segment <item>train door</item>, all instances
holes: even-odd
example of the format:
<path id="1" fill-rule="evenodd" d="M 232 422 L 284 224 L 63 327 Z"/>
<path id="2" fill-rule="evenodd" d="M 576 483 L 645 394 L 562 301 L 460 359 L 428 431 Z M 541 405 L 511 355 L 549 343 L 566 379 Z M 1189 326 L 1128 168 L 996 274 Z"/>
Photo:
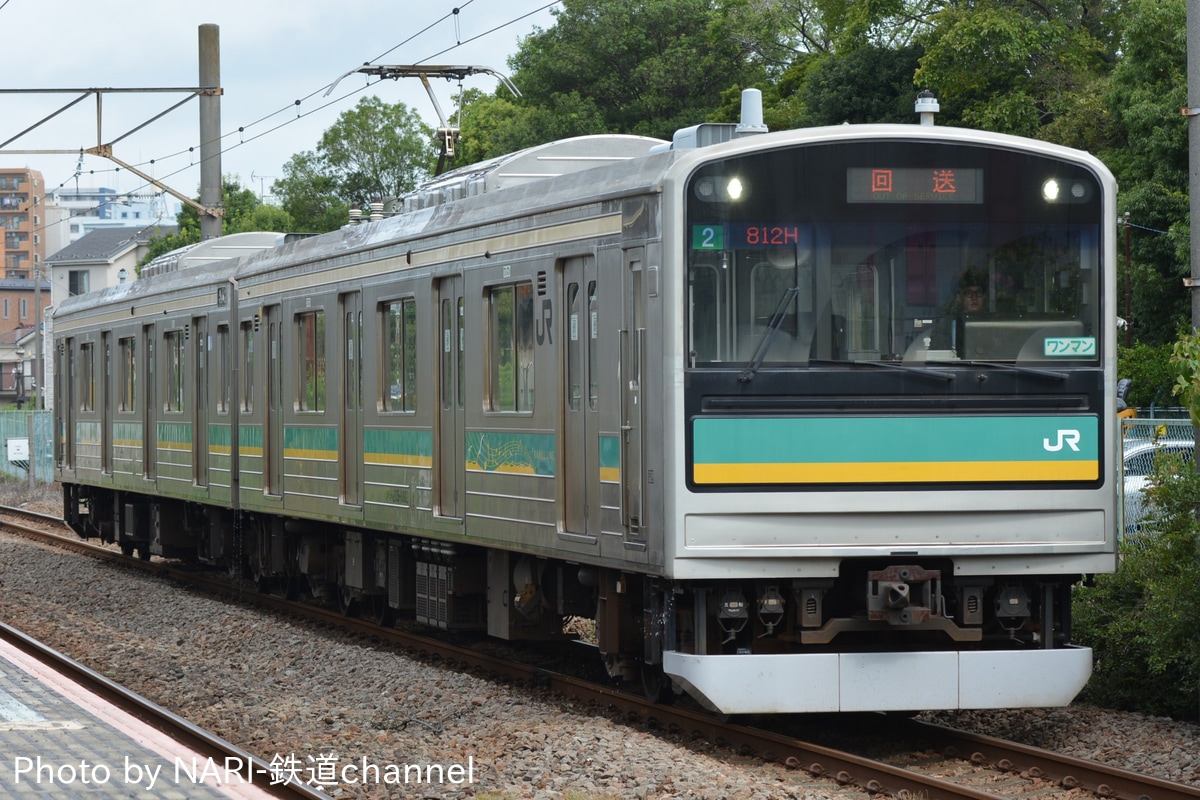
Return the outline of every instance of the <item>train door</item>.
<path id="1" fill-rule="evenodd" d="M 565 327 L 560 340 L 565 344 L 563 403 L 563 436 L 560 456 L 563 509 L 562 527 L 564 533 L 588 537 L 595 543 L 600 530 L 600 508 L 598 378 L 596 372 L 598 340 L 598 304 L 595 259 L 589 256 L 567 259 L 562 268 L 562 323 Z"/>
<path id="2" fill-rule="evenodd" d="M 208 397 L 209 390 L 208 357 L 209 343 L 207 317 L 198 317 L 193 319 L 192 329 L 194 348 L 195 378 L 192 449 L 193 484 L 200 487 L 207 486 L 208 462 Z"/>
<path id="3" fill-rule="evenodd" d="M 145 404 L 143 408 L 143 475 L 146 480 L 152 481 L 156 480 L 157 445 L 157 420 L 156 407 L 158 391 L 155 366 L 156 358 L 155 325 L 151 324 L 143 326 L 143 336 L 142 349 L 146 356 L 143 360 L 144 368 L 143 384 L 146 388 Z"/>
<path id="4" fill-rule="evenodd" d="M 462 275 L 456 275 L 440 279 L 437 284 L 438 319 L 441 356 L 439 370 L 439 406 L 436 436 L 435 514 L 444 517 L 461 517 L 465 479 L 465 420 L 464 379 L 465 314 Z"/>
<path id="5" fill-rule="evenodd" d="M 58 375 L 62 376 L 62 380 L 57 383 L 56 390 L 62 393 L 58 399 L 61 410 L 59 436 L 59 461 L 64 471 L 73 471 L 75 467 L 75 421 L 78 411 L 76 407 L 76 376 L 75 339 L 69 337 L 60 346 L 60 363 L 58 367 Z"/>
<path id="6" fill-rule="evenodd" d="M 362 300 L 360 292 L 342 294 L 339 299 L 340 316 L 342 321 L 343 361 L 343 405 L 340 442 L 340 486 L 341 503 L 358 507 L 362 502 L 363 462 L 362 409 Z"/>
<path id="7" fill-rule="evenodd" d="M 634 248 L 625 252 L 625 261 L 623 299 L 624 306 L 621 339 L 620 372 L 621 416 L 622 439 L 621 443 L 622 519 L 626 546 L 645 547 L 645 532 L 643 528 L 643 444 L 644 422 L 643 405 L 641 401 L 642 369 L 645 352 L 645 306 L 643 296 L 643 248 Z"/>
<path id="8" fill-rule="evenodd" d="M 103 374 L 101 384 L 101 470 L 104 475 L 111 475 L 113 458 L 112 447 L 113 443 L 112 434 L 112 402 L 113 382 L 112 365 L 113 361 L 112 346 L 112 333 L 104 330 L 101 335 L 103 359 Z"/>
<path id="9" fill-rule="evenodd" d="M 267 335 L 266 370 L 266 399 L 263 438 L 264 460 L 263 490 L 266 495 L 282 496 L 283 439 L 282 400 L 282 315 L 280 306 L 276 305 L 264 308 Z"/>

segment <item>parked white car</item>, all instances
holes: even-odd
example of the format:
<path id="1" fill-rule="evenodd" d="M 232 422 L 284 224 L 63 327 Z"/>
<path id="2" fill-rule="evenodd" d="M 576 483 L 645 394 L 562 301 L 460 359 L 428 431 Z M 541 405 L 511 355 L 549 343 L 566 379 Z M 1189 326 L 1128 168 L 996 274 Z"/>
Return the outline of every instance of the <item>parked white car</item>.
<path id="1" fill-rule="evenodd" d="M 1124 502 L 1124 529 L 1126 533 L 1136 532 L 1147 513 L 1146 505 L 1147 501 L 1143 491 L 1150 481 L 1150 476 L 1153 471 L 1155 455 L 1159 452 L 1184 455 L 1189 462 L 1193 458 L 1194 441 L 1190 439 L 1172 439 L 1153 440 L 1126 440 L 1124 447 L 1124 482 L 1123 486 Z"/>

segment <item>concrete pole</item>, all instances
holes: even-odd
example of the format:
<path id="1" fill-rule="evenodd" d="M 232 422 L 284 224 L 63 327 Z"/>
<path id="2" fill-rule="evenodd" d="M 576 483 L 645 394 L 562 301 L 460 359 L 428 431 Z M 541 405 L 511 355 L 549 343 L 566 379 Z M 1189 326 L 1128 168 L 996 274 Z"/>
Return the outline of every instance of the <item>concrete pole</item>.
<path id="1" fill-rule="evenodd" d="M 219 209 L 223 205 L 222 186 L 220 95 L 220 61 L 219 26 L 212 24 L 199 25 L 199 87 L 213 90 L 202 94 L 199 99 L 201 175 L 200 204 L 206 208 Z M 203 213 L 199 216 L 202 240 L 220 237 L 222 233 L 222 217 Z"/>
<path id="2" fill-rule="evenodd" d="M 1188 129 L 1189 161 L 1190 221 L 1191 226 L 1190 249 L 1190 273 L 1192 280 L 1192 325 L 1200 331 L 1200 0 L 1187 0 L 1187 61 L 1188 107 L 1184 109 Z"/>

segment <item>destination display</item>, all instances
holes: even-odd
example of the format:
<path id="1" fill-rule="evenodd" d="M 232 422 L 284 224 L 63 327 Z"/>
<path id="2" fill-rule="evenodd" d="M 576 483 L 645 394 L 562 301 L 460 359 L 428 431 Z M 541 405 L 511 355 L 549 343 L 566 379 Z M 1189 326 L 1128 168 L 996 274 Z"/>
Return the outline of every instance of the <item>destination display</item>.
<path id="1" fill-rule="evenodd" d="M 980 204 L 984 202 L 983 189 L 983 170 L 976 168 L 967 169 L 946 167 L 912 168 L 870 167 L 849 167 L 847 171 L 847 203 L 878 203 L 925 204 L 950 203 Z"/>

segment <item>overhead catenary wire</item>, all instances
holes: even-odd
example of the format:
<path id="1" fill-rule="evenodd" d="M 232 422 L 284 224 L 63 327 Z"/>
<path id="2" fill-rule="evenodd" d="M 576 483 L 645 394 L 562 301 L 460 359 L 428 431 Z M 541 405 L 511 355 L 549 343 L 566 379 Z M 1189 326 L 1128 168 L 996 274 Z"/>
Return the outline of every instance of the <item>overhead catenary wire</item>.
<path id="1" fill-rule="evenodd" d="M 221 152 L 226 153 L 260 139 L 367 90 L 380 81 L 367 81 L 364 85 L 333 98 L 311 109 L 299 111 L 303 104 L 331 88 L 332 81 L 249 123 L 241 125 L 220 135 L 220 142 L 238 136 L 237 143 L 222 146 Z M 466 0 L 446 14 L 372 59 L 376 62 L 449 20 L 454 21 L 456 44 L 414 62 L 420 64 L 504 29 L 540 12 L 560 4 L 562 0 L 554 0 L 462 41 L 459 24 L 461 11 L 472 4 L 475 0 Z M 171 153 L 134 163 L 135 167 L 156 166 L 185 155 L 193 156 L 201 145 L 193 145 Z M 296 115 L 267 129 L 247 137 L 247 132 L 282 114 L 296 110 Z M 157 177 L 161 182 L 177 176 L 196 166 L 200 161 L 193 161 Z M 107 170 L 89 170 L 89 174 L 120 173 L 120 166 Z M 77 169 L 57 185 L 60 189 L 81 172 Z M 152 185 L 144 182 L 135 192 Z M 1 9 L 12 0 L 2 0 Z"/>

